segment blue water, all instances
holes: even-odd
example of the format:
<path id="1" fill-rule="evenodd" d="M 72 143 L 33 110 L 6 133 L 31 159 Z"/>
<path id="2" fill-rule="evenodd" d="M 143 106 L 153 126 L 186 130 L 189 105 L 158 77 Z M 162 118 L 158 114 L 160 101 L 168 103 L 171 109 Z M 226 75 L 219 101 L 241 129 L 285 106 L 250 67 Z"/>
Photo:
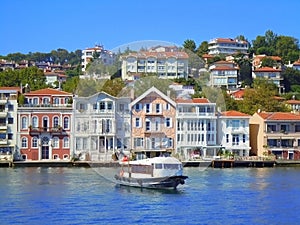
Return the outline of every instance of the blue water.
<path id="1" fill-rule="evenodd" d="M 120 187 L 110 181 L 111 175 L 110 169 L 74 168 L 0 168 L 0 224 L 225 224 L 300 224 L 300 168 L 252 168 L 230 169 L 214 169 L 210 168 L 204 171 L 197 168 L 185 168 L 184 171 L 189 177 L 185 185 L 179 187 L 177 191 L 163 191 L 124 187 Z"/>

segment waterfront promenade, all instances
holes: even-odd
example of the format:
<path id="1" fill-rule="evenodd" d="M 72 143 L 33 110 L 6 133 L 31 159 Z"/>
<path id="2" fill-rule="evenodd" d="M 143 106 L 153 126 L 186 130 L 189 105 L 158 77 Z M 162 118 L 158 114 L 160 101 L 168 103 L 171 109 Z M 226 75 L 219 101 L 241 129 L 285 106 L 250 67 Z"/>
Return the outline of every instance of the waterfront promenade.
<path id="1" fill-rule="evenodd" d="M 183 167 L 201 167 L 224 168 L 240 168 L 244 167 L 247 168 L 252 167 L 256 168 L 271 167 L 283 167 L 300 166 L 300 160 L 260 160 L 256 159 L 246 160 L 222 159 L 218 159 L 210 161 L 204 160 L 199 160 L 183 161 Z M 13 161 L 15 162 L 2 160 L 0 162 L 0 167 L 118 167 L 119 165 L 117 161 L 106 161 L 108 162 L 100 161 L 80 161 L 58 160 L 46 160 L 24 161 Z"/>

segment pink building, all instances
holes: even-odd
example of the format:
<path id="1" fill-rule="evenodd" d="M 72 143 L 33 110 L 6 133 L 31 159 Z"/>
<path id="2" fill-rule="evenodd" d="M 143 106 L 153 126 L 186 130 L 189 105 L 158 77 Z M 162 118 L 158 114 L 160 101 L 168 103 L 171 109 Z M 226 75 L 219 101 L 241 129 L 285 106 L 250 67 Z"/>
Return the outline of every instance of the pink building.
<path id="1" fill-rule="evenodd" d="M 32 91 L 24 94 L 25 98 L 24 104 L 19 102 L 18 113 L 18 141 L 19 153 L 22 159 L 27 160 L 44 160 L 46 159 L 51 160 L 68 159 L 72 156 L 71 147 L 71 132 L 72 110 L 72 94 L 55 89 L 47 88 L 42 90 Z"/>

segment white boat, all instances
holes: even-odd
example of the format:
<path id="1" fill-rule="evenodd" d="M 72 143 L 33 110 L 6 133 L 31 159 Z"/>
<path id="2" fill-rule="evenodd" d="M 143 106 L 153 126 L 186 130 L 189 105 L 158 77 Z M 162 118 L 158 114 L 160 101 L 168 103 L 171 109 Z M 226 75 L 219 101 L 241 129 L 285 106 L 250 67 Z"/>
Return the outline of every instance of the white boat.
<path id="1" fill-rule="evenodd" d="M 179 184 L 185 184 L 185 179 L 189 178 L 187 176 L 183 176 L 183 167 L 181 162 L 176 158 L 169 156 L 161 156 L 157 157 L 149 158 L 144 159 L 134 160 L 123 159 L 120 163 L 121 166 L 119 174 L 115 174 L 115 178 L 118 184 L 123 185 L 129 186 L 146 188 L 167 189 L 176 189 Z"/>

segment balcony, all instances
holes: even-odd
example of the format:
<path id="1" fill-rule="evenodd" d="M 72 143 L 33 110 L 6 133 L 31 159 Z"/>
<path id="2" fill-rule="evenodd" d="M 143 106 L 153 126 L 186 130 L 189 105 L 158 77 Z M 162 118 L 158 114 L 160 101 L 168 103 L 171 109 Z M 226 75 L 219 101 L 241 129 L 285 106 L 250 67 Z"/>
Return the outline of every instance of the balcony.
<path id="1" fill-rule="evenodd" d="M 30 125 L 29 129 L 29 133 L 32 134 L 48 133 L 61 134 L 65 131 L 60 127 L 31 127 Z"/>
<path id="2" fill-rule="evenodd" d="M 7 130 L 7 124 L 5 123 L 0 123 L 0 130 Z"/>
<path id="3" fill-rule="evenodd" d="M 3 111 L 0 111 L 0 118 L 6 118 L 7 117 L 7 113 L 4 109 Z"/>
<path id="4" fill-rule="evenodd" d="M 7 145 L 8 143 L 8 139 L 0 139 L 0 145 Z"/>

